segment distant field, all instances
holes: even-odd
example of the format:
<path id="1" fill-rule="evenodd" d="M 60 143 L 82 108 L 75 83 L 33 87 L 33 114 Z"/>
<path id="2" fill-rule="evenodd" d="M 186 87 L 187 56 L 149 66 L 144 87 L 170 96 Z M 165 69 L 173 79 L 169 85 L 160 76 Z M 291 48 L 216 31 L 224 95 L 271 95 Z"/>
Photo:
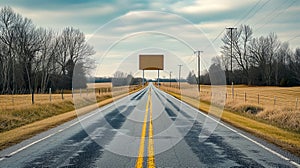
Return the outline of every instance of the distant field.
<path id="1" fill-rule="evenodd" d="M 83 98 L 88 98 L 92 96 L 91 92 L 95 92 L 96 95 L 111 94 L 111 90 L 112 91 L 114 95 L 119 95 L 118 94 L 127 92 L 135 86 L 131 86 L 130 88 L 127 86 L 120 87 L 116 87 L 112 88 L 112 84 L 110 83 L 88 83 L 87 85 L 87 89 L 75 90 L 74 89 L 74 94 L 81 94 Z M 29 94 L 22 94 L 20 95 L 0 95 L 0 113 L 2 109 L 3 110 L 6 110 L 20 108 L 26 107 L 31 105 L 32 104 L 31 99 L 31 95 Z M 35 104 L 43 104 L 54 103 L 58 103 L 66 101 L 73 101 L 71 90 L 64 90 L 63 98 L 59 90 L 51 94 L 39 94 L 35 94 Z"/>
<path id="2" fill-rule="evenodd" d="M 108 82 L 110 83 L 88 83 L 87 86 L 89 88 L 103 88 L 112 87 L 112 83 Z"/>
<path id="3" fill-rule="evenodd" d="M 3 110 L 19 109 L 24 107 L 24 108 L 31 105 L 32 104 L 31 99 L 31 95 L 29 94 L 22 94 L 20 95 L 0 95 L 0 113 L 2 109 Z M 64 94 L 63 95 L 58 91 L 57 91 L 50 95 L 51 94 L 35 94 L 34 98 L 35 102 L 35 104 L 43 104 L 56 103 L 60 103 L 66 101 L 73 101 L 72 95 L 70 90 L 64 90 Z M 110 93 L 111 89 L 111 83 L 98 83 L 94 85 L 90 83 L 88 85 L 88 89 L 74 90 L 74 94 L 80 94 L 81 92 L 82 97 L 87 98 L 91 96 L 93 94 L 87 94 L 87 92 L 89 93 L 95 91 L 98 95 L 99 93 L 97 89 L 101 89 L 101 95 L 102 93 L 106 94 Z M 92 87 L 96 89 L 94 90 L 92 88 Z"/>
<path id="4" fill-rule="evenodd" d="M 227 97 L 226 102 L 233 101 L 244 103 L 249 103 L 262 106 L 269 107 L 274 107 L 274 98 L 275 100 L 275 107 L 286 108 L 286 107 L 291 108 L 296 108 L 297 98 L 298 100 L 298 108 L 300 108 L 300 87 L 284 87 L 262 86 L 253 87 L 255 86 L 238 85 L 234 85 L 234 99 L 232 99 L 232 90 L 231 86 L 214 86 L 217 87 L 223 87 L 226 93 L 214 92 L 217 94 L 224 94 L 224 96 L 227 92 Z M 181 87 L 182 93 L 184 93 L 191 97 L 195 97 L 195 98 L 199 96 L 197 92 L 197 85 L 191 85 L 187 83 L 181 83 Z M 201 85 L 201 97 L 204 99 L 211 99 L 211 85 Z M 178 83 L 172 83 L 174 91 L 178 91 Z M 169 83 L 163 83 L 163 85 L 169 88 Z M 246 98 L 245 96 L 246 93 Z"/>
<path id="5" fill-rule="evenodd" d="M 217 86 L 201 85 L 201 89 L 200 100 L 204 102 L 219 104 L 225 103 L 225 109 L 238 113 L 242 115 L 269 123 L 279 127 L 298 132 L 300 132 L 300 87 L 271 87 L 267 86 L 255 87 L 250 87 L 243 85 L 238 85 L 234 86 L 234 97 L 232 97 L 232 91 L 231 86 Z M 173 83 L 172 87 L 170 88 L 168 83 L 163 83 L 161 87 L 162 89 L 176 93 L 196 99 L 199 99 L 199 93 L 197 89 L 197 85 L 190 85 L 187 83 L 181 83 L 181 90 L 179 91 L 177 83 Z M 211 92 L 212 88 L 216 90 L 214 93 Z"/>
<path id="6" fill-rule="evenodd" d="M 111 88 L 111 83 L 98 83 L 93 86 L 93 84 L 88 84 L 88 89 L 74 90 L 73 96 L 76 98 L 76 103 L 74 106 L 74 101 L 72 97 L 71 91 L 63 91 L 68 94 L 60 94 L 59 91 L 54 94 L 34 94 L 35 102 L 36 103 L 32 104 L 30 94 L 18 95 L 0 95 L 0 132 L 3 132 L 9 130 L 46 118 L 57 115 L 74 110 L 75 108 L 79 108 L 84 107 L 103 100 L 125 94 L 140 88 L 139 86 L 131 86 L 117 87 Z"/>

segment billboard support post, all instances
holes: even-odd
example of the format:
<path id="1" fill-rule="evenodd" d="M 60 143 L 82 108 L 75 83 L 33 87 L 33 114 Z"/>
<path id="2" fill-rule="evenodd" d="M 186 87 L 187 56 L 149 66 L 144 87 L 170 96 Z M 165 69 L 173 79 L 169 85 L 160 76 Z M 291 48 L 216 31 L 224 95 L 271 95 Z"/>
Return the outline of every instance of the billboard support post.
<path id="1" fill-rule="evenodd" d="M 158 71 L 158 89 L 160 87 L 159 80 L 159 68 Z"/>
<path id="2" fill-rule="evenodd" d="M 142 84 L 144 87 L 144 82 L 145 84 L 144 79 L 144 70 L 143 68 L 143 72 L 142 76 L 143 74 Z"/>

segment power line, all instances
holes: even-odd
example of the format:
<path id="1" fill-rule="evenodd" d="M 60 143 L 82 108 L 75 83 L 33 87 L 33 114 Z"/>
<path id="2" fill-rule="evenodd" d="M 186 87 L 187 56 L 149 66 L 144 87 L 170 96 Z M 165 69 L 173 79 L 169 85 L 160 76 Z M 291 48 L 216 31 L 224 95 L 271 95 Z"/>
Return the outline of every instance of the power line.
<path id="1" fill-rule="evenodd" d="M 262 0 L 261 0 L 257 2 L 250 10 L 245 16 L 244 14 L 245 18 L 248 17 L 245 22 L 247 22 L 249 20 L 250 16 L 249 16 L 252 11 L 254 11 L 254 10 L 259 4 Z M 267 1 L 254 12 L 251 16 L 253 16 L 260 10 L 268 3 L 272 0 L 269 0 Z M 219 38 L 226 28 L 224 28 L 214 39 L 211 43 L 215 43 L 215 41 Z M 209 43 L 205 48 L 204 46 L 204 50 L 206 50 L 210 45 Z M 243 20 L 241 20 L 234 25 L 235 26 L 241 21 Z"/>
<path id="2" fill-rule="evenodd" d="M 259 11 L 268 3 L 272 0 L 269 0 L 264 3 L 256 10 L 255 11 L 251 16 L 250 14 L 253 10 L 254 12 L 254 9 L 258 6 L 261 1 L 261 0 L 255 4 L 253 8 L 252 6 L 252 10 L 251 8 L 250 10 L 247 14 L 245 18 L 248 16 L 248 18 L 243 22 L 246 22 Z M 219 38 L 226 28 L 224 28 L 216 37 L 211 43 L 213 43 Z M 205 50 L 211 45 L 209 44 L 203 49 Z M 241 21 L 241 19 L 239 22 L 234 25 L 235 26 Z"/>
<path id="3" fill-rule="evenodd" d="M 209 48 L 210 45 L 214 43 L 221 35 L 224 31 L 225 29 L 226 28 L 222 29 L 222 30 L 214 39 L 211 43 L 211 44 L 209 44 L 205 47 L 204 48 L 205 51 L 208 47 Z"/>
<path id="4" fill-rule="evenodd" d="M 270 12 L 269 13 L 269 14 L 264 16 L 264 17 L 257 21 L 256 22 L 253 26 L 254 27 L 260 24 L 261 23 L 266 23 L 264 22 L 265 20 L 268 21 L 271 19 L 268 19 L 273 17 L 275 12 L 279 10 L 279 11 L 283 9 L 279 9 L 286 5 L 289 1 L 283 1 L 283 3 L 281 3 L 275 8 Z"/>
<path id="5" fill-rule="evenodd" d="M 243 14 L 243 18 L 242 16 L 241 19 L 233 26 L 237 26 L 243 19 L 247 18 L 252 11 L 257 7 L 262 0 L 260 0 L 247 12 L 244 16 Z"/>
<path id="6" fill-rule="evenodd" d="M 300 37 L 300 35 L 297 35 L 293 37 L 286 41 L 288 42 L 293 40 L 299 37 Z"/>
<path id="7" fill-rule="evenodd" d="M 196 58 L 194 57 L 190 57 L 192 58 L 191 61 L 186 65 L 191 65 L 189 64 L 193 63 Z"/>
<path id="8" fill-rule="evenodd" d="M 244 22 L 245 23 L 253 16 L 259 11 L 268 3 L 272 0 L 269 0 L 267 1 L 260 6 L 252 15 L 247 18 Z"/>
<path id="9" fill-rule="evenodd" d="M 224 32 L 225 28 L 223 29 L 222 30 L 216 37 L 212 42 L 213 43 L 218 39 L 223 32 Z"/>
<path id="10" fill-rule="evenodd" d="M 295 0 L 289 4 L 285 9 L 286 10 L 281 10 L 281 12 L 280 12 L 276 15 L 272 15 L 274 16 L 269 19 L 268 20 L 268 21 L 263 24 L 263 25 L 256 29 L 257 32 L 259 30 L 272 21 L 276 18 L 283 13 L 294 4 L 297 0 Z"/>

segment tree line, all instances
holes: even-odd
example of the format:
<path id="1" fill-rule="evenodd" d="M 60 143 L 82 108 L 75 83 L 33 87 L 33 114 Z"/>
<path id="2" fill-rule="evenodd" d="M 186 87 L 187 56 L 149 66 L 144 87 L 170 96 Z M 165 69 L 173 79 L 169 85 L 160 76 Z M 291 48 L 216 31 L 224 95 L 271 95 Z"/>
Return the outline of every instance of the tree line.
<path id="1" fill-rule="evenodd" d="M 36 26 L 31 20 L 16 13 L 9 7 L 3 7 L 0 11 L 0 91 L 7 93 L 12 93 L 18 90 L 27 90 L 32 93 L 38 90 L 42 93 L 47 92 L 50 87 L 54 90 L 57 89 L 71 89 L 74 69 L 75 68 L 77 80 L 76 86 L 81 87 L 86 87 L 85 75 L 89 67 L 92 67 L 93 63 L 91 57 L 95 52 L 92 47 L 86 42 L 84 33 L 77 29 L 71 27 L 67 27 L 59 32 Z"/>
<path id="2" fill-rule="evenodd" d="M 138 77 L 134 77 L 133 75 L 125 73 L 121 71 L 117 71 L 113 74 L 113 78 L 110 78 L 112 83 L 112 86 L 115 87 L 121 86 L 136 85 L 141 85 L 143 81 L 143 78 Z M 145 82 L 146 82 L 145 78 L 144 81 Z"/>
<path id="3" fill-rule="evenodd" d="M 255 37 L 253 35 L 253 29 L 248 25 L 241 25 L 239 28 L 233 31 L 226 31 L 222 39 L 223 44 L 221 48 L 221 56 L 218 56 L 212 59 L 212 64 L 207 73 L 201 76 L 200 83 L 205 84 L 216 83 L 214 84 L 221 84 L 223 80 L 229 85 L 232 81 L 236 84 L 256 85 L 279 86 L 293 86 L 300 85 L 300 48 L 296 48 L 294 52 L 289 46 L 289 43 L 280 41 L 275 33 L 271 33 L 265 36 Z M 194 73 L 192 71 L 186 79 L 191 83 L 196 83 L 198 82 Z M 210 81 L 213 76 L 218 77 L 217 73 L 225 73 L 227 79 L 214 79 L 215 82 Z"/>

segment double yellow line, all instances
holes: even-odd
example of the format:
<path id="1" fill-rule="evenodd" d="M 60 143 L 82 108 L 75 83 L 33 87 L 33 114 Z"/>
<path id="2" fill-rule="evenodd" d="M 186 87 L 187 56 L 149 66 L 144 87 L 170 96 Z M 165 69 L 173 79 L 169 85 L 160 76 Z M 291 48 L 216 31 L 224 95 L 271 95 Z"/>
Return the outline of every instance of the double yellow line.
<path id="1" fill-rule="evenodd" d="M 154 149 L 153 134 L 152 115 L 152 103 L 151 92 L 151 88 L 150 88 L 148 93 L 148 97 L 146 105 L 146 107 L 143 124 L 141 136 L 139 151 L 138 156 L 136 163 L 136 168 L 141 168 L 143 167 L 144 155 L 145 140 L 147 124 L 148 112 L 150 113 L 149 118 L 148 138 L 148 151 L 147 164 L 148 168 L 155 168 Z"/>

